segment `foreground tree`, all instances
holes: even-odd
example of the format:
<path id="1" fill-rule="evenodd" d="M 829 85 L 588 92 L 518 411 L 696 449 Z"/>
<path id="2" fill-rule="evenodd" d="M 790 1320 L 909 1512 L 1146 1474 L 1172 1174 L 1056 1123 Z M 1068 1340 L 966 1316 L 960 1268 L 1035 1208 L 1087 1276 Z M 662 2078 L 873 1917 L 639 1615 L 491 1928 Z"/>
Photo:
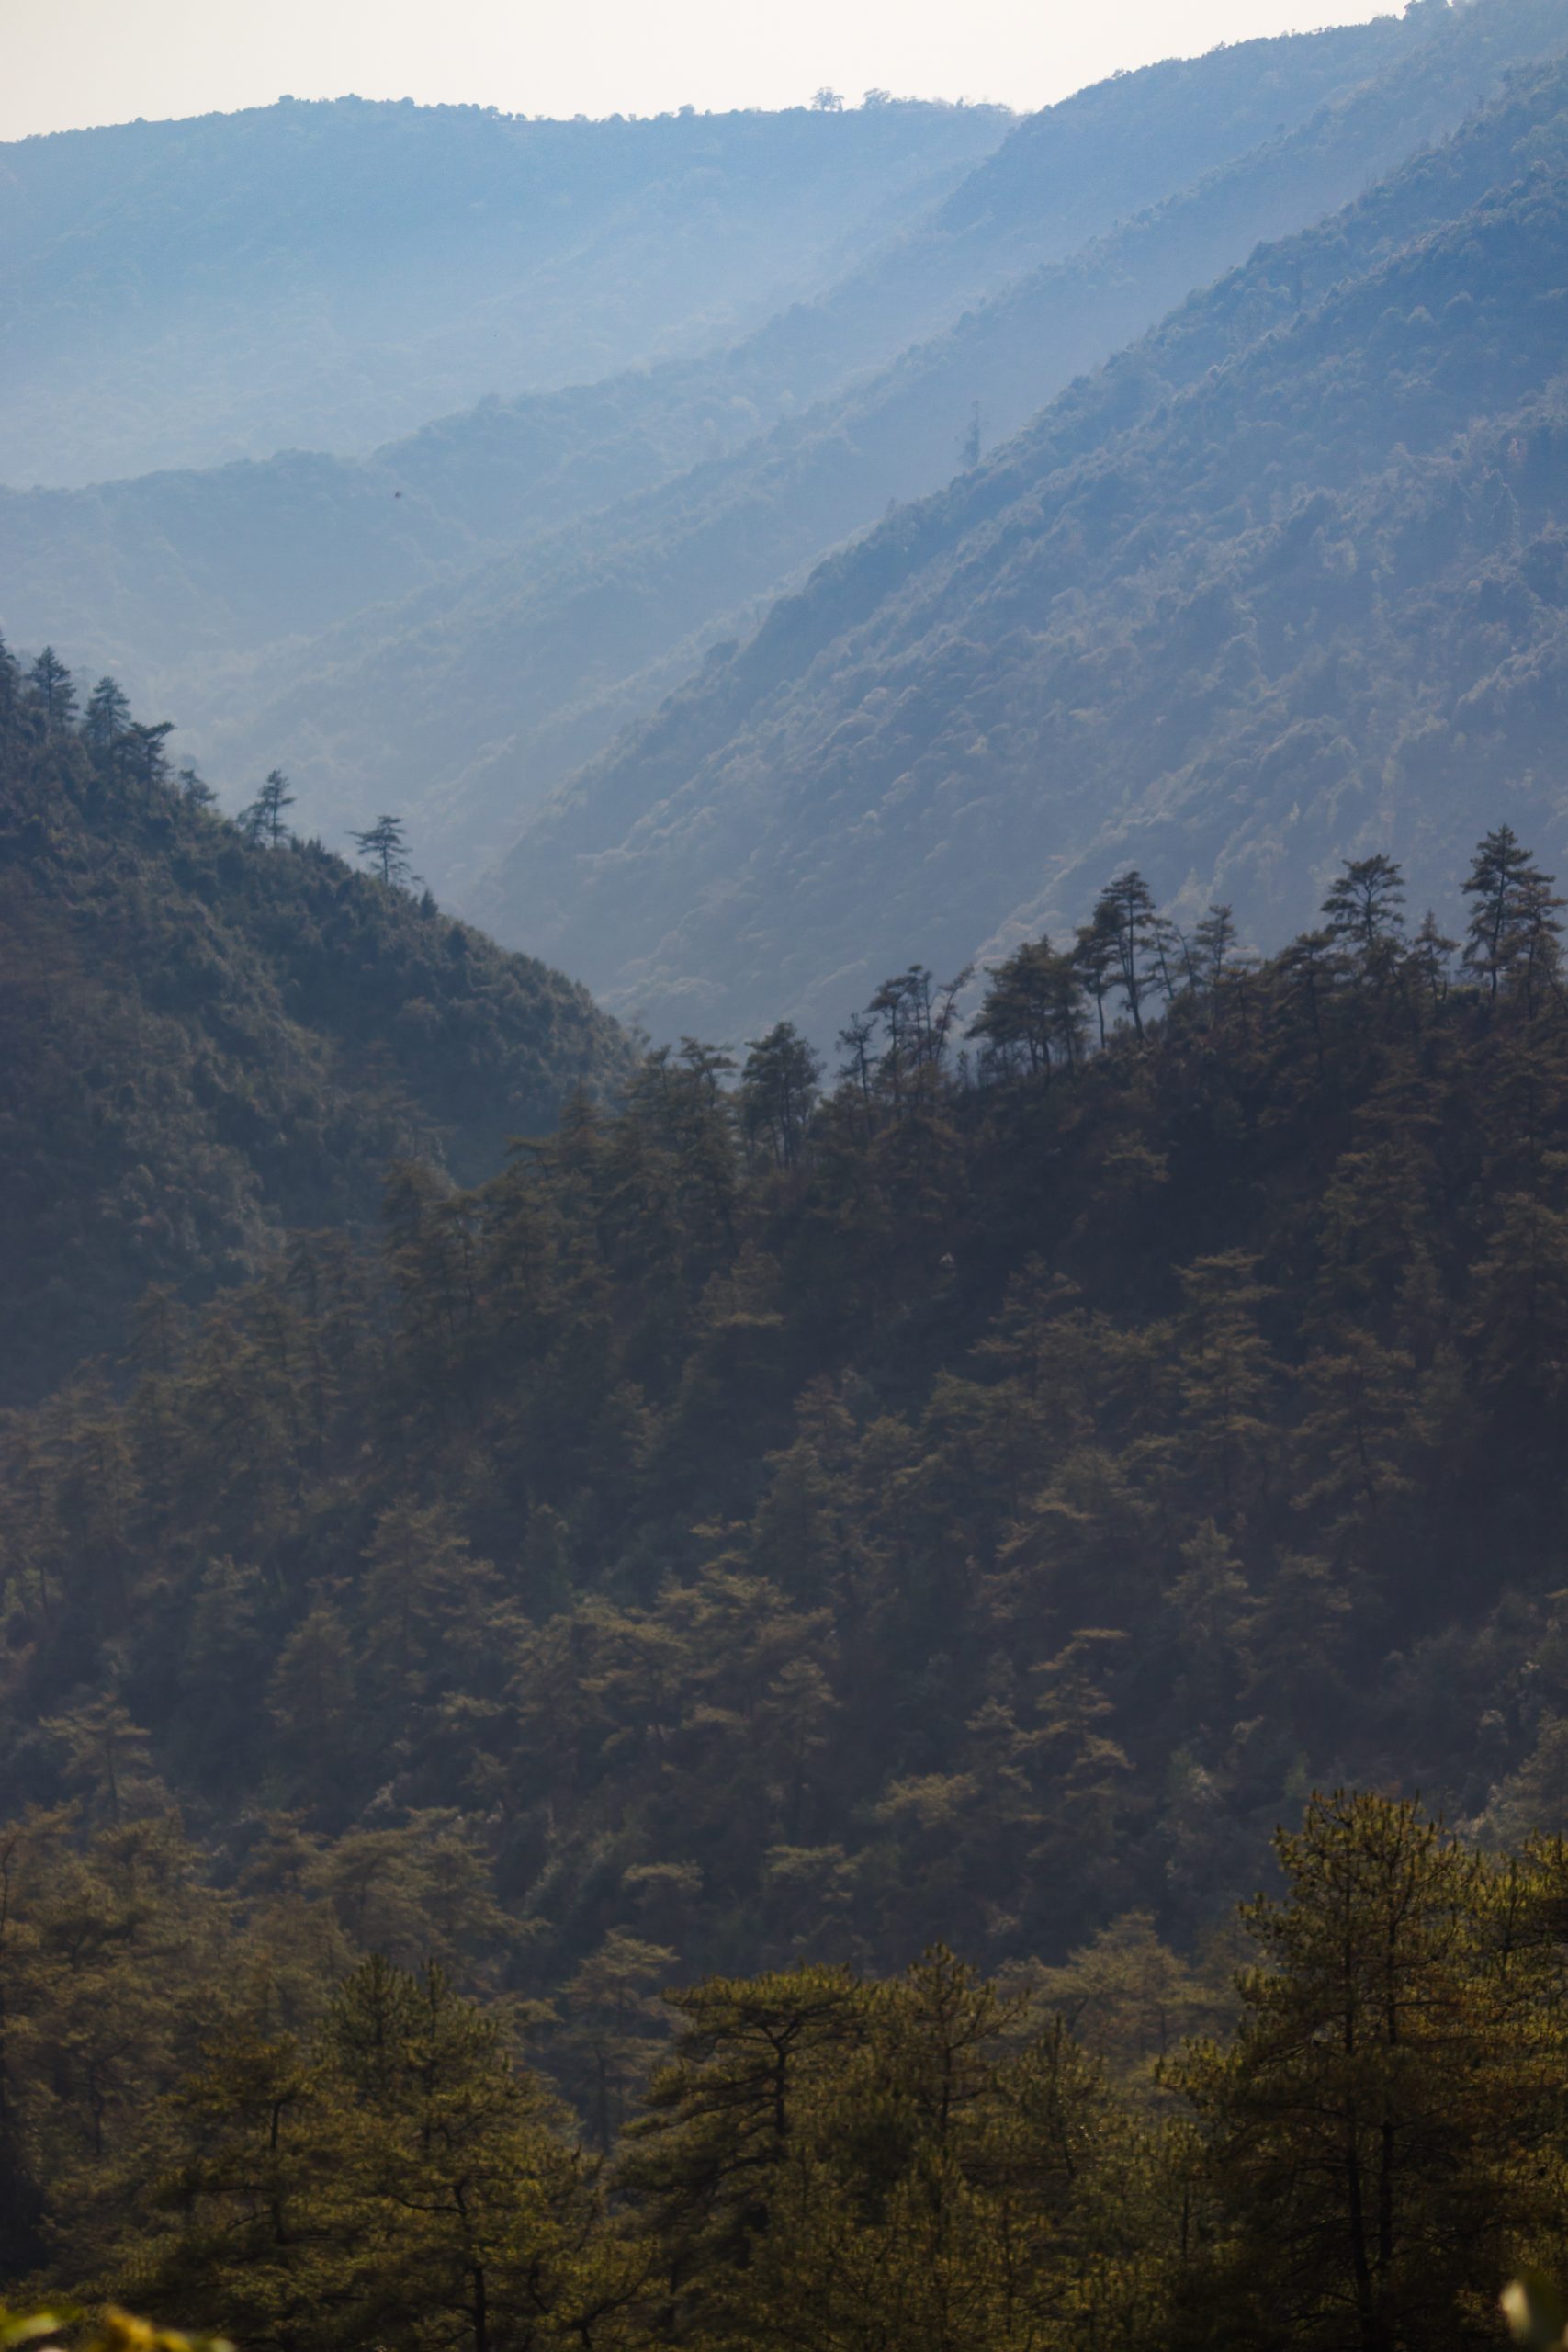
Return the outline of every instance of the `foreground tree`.
<path id="1" fill-rule="evenodd" d="M 1303 1830 L 1276 1840 L 1287 1894 L 1247 1905 L 1242 1916 L 1261 1947 L 1260 1963 L 1241 1979 L 1242 2018 L 1233 2043 L 1189 2057 L 1172 2074 L 1198 2113 L 1206 2139 L 1218 2246 L 1213 2262 L 1188 2289 L 1191 2340 L 1371 2352 L 1441 2352 L 1495 2340 L 1498 2284 L 1508 2275 L 1510 2240 L 1534 2219 L 1517 2156 L 1547 2122 L 1548 2084 L 1539 2041 L 1551 2028 L 1500 1932 L 1491 1870 L 1410 1802 L 1338 1794 L 1312 1801 Z"/>

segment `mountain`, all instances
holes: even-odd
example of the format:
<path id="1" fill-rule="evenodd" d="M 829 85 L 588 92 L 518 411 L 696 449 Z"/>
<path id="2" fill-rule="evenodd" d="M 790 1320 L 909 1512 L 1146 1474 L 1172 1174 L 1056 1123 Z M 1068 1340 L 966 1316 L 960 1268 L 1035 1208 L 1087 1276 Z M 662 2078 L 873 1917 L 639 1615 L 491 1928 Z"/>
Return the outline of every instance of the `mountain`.
<path id="1" fill-rule="evenodd" d="M 821 286 L 942 197 L 1007 130 L 1004 109 L 902 103 L 853 109 L 560 122 L 508 117 L 482 108 L 343 100 L 54 134 L 0 146 L 0 328 L 8 352 L 0 413 L 0 481 L 70 483 L 307 446 L 357 451 L 498 390 L 546 389 L 726 339 Z"/>
<path id="2" fill-rule="evenodd" d="M 500 371 L 477 411 L 446 417 L 380 449 L 369 464 L 295 450 L 272 460 L 112 482 L 103 457 L 85 496 L 4 497 L 8 593 L 14 601 L 51 594 L 92 616 L 91 662 L 118 661 L 140 691 L 142 669 L 220 642 L 238 649 L 313 627 L 355 602 L 378 601 L 477 543 L 499 545 L 594 509 L 724 451 L 903 349 L 1031 264 L 1063 256 L 1126 217 L 1311 113 L 1316 106 L 1412 47 L 1411 23 L 1389 18 L 1370 26 L 1253 42 L 1115 77 L 1025 120 L 1003 141 L 1006 163 L 969 173 L 950 202 L 909 220 L 837 284 L 734 340 L 715 322 L 711 349 L 602 379 L 499 400 Z M 958 116 L 954 135 L 994 147 L 1007 125 L 993 110 L 875 107 L 873 118 Z M 57 634 L 53 609 L 9 613 L 12 628 Z M 276 537 L 299 550 L 292 582 L 266 557 Z M 138 601 L 122 588 L 152 568 L 153 593 Z M 311 600 L 321 564 L 332 583 L 324 605 Z M 260 565 L 245 560 L 253 534 L 264 550 Z M 411 511 L 386 511 L 400 491 Z"/>
<path id="3" fill-rule="evenodd" d="M 314 821 L 333 831 L 389 796 L 411 815 L 423 862 L 442 890 L 508 924 L 504 893 L 479 895 L 479 876 L 530 807 L 686 677 L 715 641 L 750 632 L 773 600 L 847 535 L 952 475 L 977 406 L 987 438 L 1010 433 L 1078 370 L 1096 364 L 1259 242 L 1333 209 L 1494 89 L 1507 66 L 1568 40 L 1562 0 L 1502 0 L 1486 10 L 1420 9 L 1371 27 L 1256 43 L 1118 78 L 1019 126 L 947 205 L 825 296 L 707 359 L 450 418 L 360 464 L 310 456 L 63 493 L 4 497 L 6 625 L 28 643 L 62 639 L 175 710 L 217 775 L 236 776 L 281 757 Z M 890 351 L 897 362 L 802 409 L 804 397 Z M 911 334 L 969 300 L 974 306 L 923 345 L 902 351 Z M 974 297 L 1042 254 L 1049 258 L 989 302 Z"/>
<path id="4" fill-rule="evenodd" d="M 137 694 L 222 712 L 230 730 L 243 682 L 229 657 L 312 638 L 336 621 L 431 582 L 446 590 L 453 569 L 573 522 L 735 449 L 874 362 L 885 362 L 1027 261 L 1060 257 L 1157 196 L 1242 150 L 1279 116 L 1293 121 L 1384 59 L 1416 46 L 1410 27 L 1391 19 L 1373 27 L 1245 44 L 1201 60 L 1147 69 L 1085 92 L 1017 128 L 998 181 L 982 170 L 958 204 L 912 224 L 817 302 L 797 304 L 736 344 L 596 382 L 517 396 L 441 420 L 362 460 L 292 451 L 265 461 L 98 484 L 85 492 L 1 493 L 6 628 L 32 644 L 68 637 L 95 672 L 110 668 Z M 951 459 L 956 429 L 943 419 L 942 460 Z M 396 627 L 368 616 L 366 631 Z"/>
<path id="5" fill-rule="evenodd" d="M 612 2117 L 651 2045 L 658 1987 L 807 1962 L 894 1970 L 940 1939 L 987 1968 L 1060 1967 L 1101 1933 L 1163 1937 L 1192 1954 L 1264 1870 L 1269 1834 L 1315 1784 L 1416 1785 L 1482 1839 L 1561 1829 L 1568 1657 L 1562 1560 L 1568 1346 L 1568 1035 L 1561 900 L 1523 843 L 1496 831 L 1451 876 L 1469 888 L 1464 957 L 1405 915 L 1397 867 L 1374 857 L 1335 877 L 1313 931 L 1259 966 L 1215 923 L 1185 957 L 1127 876 L 1112 876 L 1087 948 L 1054 957 L 1032 942 L 996 975 L 969 1036 L 928 973 L 905 967 L 872 993 L 828 1082 L 797 1034 L 772 1031 L 733 1076 L 701 1046 L 649 1056 L 616 1109 L 574 1101 L 557 1132 L 468 1193 L 401 1170 L 373 1246 L 316 1235 L 174 1331 L 146 1335 L 115 1385 L 77 1380 L 0 1432 L 6 1610 L 0 1618 L 0 1787 L 59 1841 L 63 1803 L 121 1834 L 181 1809 L 200 1856 L 186 1880 L 288 1921 L 288 1952 L 342 1978 L 345 1945 L 460 1969 L 514 2002 L 589 2111 Z M 256 2032 L 262 1970 L 233 2000 L 236 2031 Z M 317 2014 L 290 1977 L 282 2018 Z"/>
<path id="6" fill-rule="evenodd" d="M 520 817 L 689 674 L 716 642 L 752 632 L 775 594 L 799 583 L 834 543 L 952 475 L 975 407 L 989 432 L 1010 435 L 1077 374 L 1100 363 L 1267 238 L 1333 211 L 1496 89 L 1517 61 L 1568 45 L 1568 10 L 1557 0 L 1435 17 L 1391 67 L 1316 111 L 1303 129 L 1269 141 L 1067 260 L 1043 266 L 880 374 L 781 424 L 752 446 L 423 592 L 395 616 L 376 611 L 333 631 L 303 658 L 257 669 L 261 712 L 212 727 L 211 756 L 229 770 L 263 741 L 276 741 L 324 823 L 361 807 L 375 773 L 410 811 L 427 863 L 443 888 L 504 936 L 523 938 L 504 882 L 481 878 L 486 857 L 503 852 Z"/>
<path id="7" fill-rule="evenodd" d="M 8 1240 L 0 1272 L 6 1401 L 39 1394 L 83 1357 L 123 1347 L 138 1300 L 158 1284 L 194 1297 L 252 1275 L 276 1254 L 288 1228 L 373 1225 L 389 1164 L 405 1159 L 467 1183 L 501 1166 L 511 1136 L 547 1131 L 578 1091 L 613 1091 L 631 1068 L 625 1039 L 581 989 L 529 958 L 507 955 L 420 899 L 283 833 L 276 847 L 260 845 L 164 775 L 160 735 L 122 719 L 77 729 L 46 673 L 41 692 L 0 648 L 0 1188 Z"/>
<path id="8" fill-rule="evenodd" d="M 1553 752 L 1562 648 L 1562 289 L 1568 276 L 1568 71 L 1551 63 L 1517 75 L 1506 96 L 1322 227 L 1263 249 L 940 495 L 897 513 L 834 560 L 529 822 L 491 906 L 660 1030 L 739 1036 L 783 1012 L 828 1033 L 852 996 L 913 942 L 943 971 L 1085 910 L 1092 876 L 1118 855 L 1137 861 L 1172 910 L 1190 916 L 1221 896 L 1263 935 L 1305 912 L 1335 857 L 1370 844 L 1406 855 L 1417 892 L 1441 892 L 1467 832 L 1493 814 L 1517 813 L 1556 854 L 1562 807 Z"/>

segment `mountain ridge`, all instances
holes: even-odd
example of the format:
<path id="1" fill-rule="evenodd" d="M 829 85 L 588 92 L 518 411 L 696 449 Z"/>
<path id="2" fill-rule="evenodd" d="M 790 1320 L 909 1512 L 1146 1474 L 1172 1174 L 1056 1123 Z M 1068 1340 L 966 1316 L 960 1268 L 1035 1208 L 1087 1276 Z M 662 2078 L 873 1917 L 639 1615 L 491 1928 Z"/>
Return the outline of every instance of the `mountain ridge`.
<path id="1" fill-rule="evenodd" d="M 1026 926 L 1082 912 L 1071 873 L 1119 851 L 1145 864 L 1173 907 L 1199 912 L 1209 889 L 1235 898 L 1245 921 L 1295 912 L 1325 864 L 1362 838 L 1329 829 L 1277 899 L 1248 867 L 1182 865 L 1137 817 L 1140 765 L 1168 758 L 1140 728 L 1164 697 L 1191 700 L 1191 649 L 1240 664 L 1232 699 L 1275 692 L 1203 571 L 1206 536 L 1228 512 L 1239 567 L 1243 534 L 1266 519 L 1285 550 L 1307 541 L 1323 519 L 1291 522 L 1288 510 L 1328 485 L 1353 503 L 1350 460 L 1377 475 L 1407 430 L 1417 455 L 1485 418 L 1470 393 L 1506 403 L 1495 423 L 1506 445 L 1534 429 L 1524 411 L 1555 381 L 1560 361 L 1530 272 L 1548 291 L 1560 267 L 1564 72 L 1554 65 L 1521 76 L 1509 96 L 1332 222 L 1261 254 L 1056 402 L 1005 451 L 825 564 L 746 646 L 707 670 L 525 830 L 509 920 L 542 923 L 541 939 L 616 940 L 616 962 L 590 966 L 599 985 L 663 1026 L 730 1029 L 783 1008 L 820 1030 L 831 1013 L 812 970 L 838 972 L 851 909 L 886 905 L 874 959 L 899 932 L 954 967 Z M 1338 380 L 1331 349 L 1306 374 L 1277 338 L 1314 347 L 1300 302 L 1314 285 L 1359 338 L 1346 367 L 1346 435 L 1332 448 L 1235 409 L 1248 382 L 1282 417 Z M 1378 425 L 1377 323 L 1362 312 L 1424 268 L 1440 287 L 1452 353 L 1419 317 L 1378 358 L 1410 413 Z M 1513 192 L 1486 231 L 1508 251 L 1506 288 L 1463 280 L 1464 217 L 1500 174 Z M 1348 517 L 1345 561 L 1356 570 L 1355 539 L 1395 529 L 1400 499 L 1424 493 L 1393 481 L 1386 507 Z M 1523 469 L 1535 531 L 1553 529 L 1550 464 Z M 1395 674 L 1407 664 L 1413 615 L 1389 622 L 1379 649 Z M 1286 770 L 1319 723 L 1285 711 L 1279 720 Z M 1166 640 L 1186 596 L 1194 607 L 1184 657 Z M 1208 786 L 1215 807 L 1247 789 L 1245 768 Z M 1376 254 L 1385 228 L 1415 242 L 1404 260 Z M 1396 748 L 1381 723 L 1365 765 L 1374 773 Z M 1209 415 L 1225 458 L 1204 458 L 1201 436 Z M 1181 431 L 1192 436 L 1190 490 L 1180 476 Z M 1270 437 L 1297 469 L 1269 474 Z M 963 808 L 967 850 L 956 860 L 950 830 Z M 1029 786 L 1030 769 L 1062 780 L 1043 796 Z M 1254 753 L 1280 794 L 1265 736 Z M 1506 218 L 1527 224 L 1523 243 L 1507 244 Z M 1131 613 L 1143 615 L 1135 654 L 1126 639 Z M 1307 586 L 1295 626 L 1313 633 Z M 1102 714 L 1077 735 L 1075 708 Z M 1276 634 L 1267 657 L 1291 670 Z M 1512 378 L 1498 354 L 1517 344 Z M 1040 876 L 1025 896 L 1020 866 Z"/>
<path id="2" fill-rule="evenodd" d="M 51 135 L 0 150 L 0 315 L 10 356 L 0 420 L 0 479 L 97 479 L 307 443 L 360 449 L 486 393 L 596 377 L 658 352 L 697 349 L 836 275 L 898 223 L 903 207 L 928 209 L 1010 121 L 1005 110 L 901 102 L 838 115 L 810 110 L 597 122 L 532 121 L 483 108 L 343 99 Z"/>
<path id="3" fill-rule="evenodd" d="M 1031 254 L 1056 252 L 1046 270 L 853 388 L 788 414 L 818 382 L 795 372 L 800 336 L 851 326 L 860 342 L 825 370 L 829 379 L 958 298 L 959 280 L 935 268 L 938 231 L 912 232 L 885 257 L 900 291 L 891 334 L 873 262 L 812 312 L 795 311 L 711 360 L 448 419 L 351 469 L 305 456 L 212 478 L 123 485 L 92 497 L 0 499 L 13 549 L 7 617 L 14 635 L 81 639 L 85 615 L 100 616 L 92 658 L 179 709 L 209 764 L 227 774 L 257 755 L 284 757 L 319 823 L 357 818 L 363 796 L 397 791 L 445 890 L 467 893 L 488 854 L 505 846 L 509 803 L 539 797 L 683 675 L 715 639 L 741 633 L 825 549 L 956 465 L 977 393 L 990 436 L 1019 424 L 1076 365 L 1096 361 L 1270 227 L 1324 209 L 1483 91 L 1497 59 L 1562 35 L 1562 10 L 1517 1 L 1486 15 L 1430 11 L 1327 35 L 1252 42 L 1100 85 L 1016 128 L 1004 141 L 1015 211 L 968 197 L 998 249 L 960 236 L 971 292 Z M 1214 195 L 1201 172 L 1283 114 L 1308 124 L 1221 168 L 1240 175 Z M 1172 215 L 1136 214 L 1150 187 L 1192 168 L 1201 177 Z M 1097 227 L 1121 242 L 1064 259 L 1074 237 Z M 1349 112 L 1318 122 L 1325 89 Z M 265 644 L 281 625 L 309 643 Z M 135 635 L 168 609 L 161 639 Z"/>

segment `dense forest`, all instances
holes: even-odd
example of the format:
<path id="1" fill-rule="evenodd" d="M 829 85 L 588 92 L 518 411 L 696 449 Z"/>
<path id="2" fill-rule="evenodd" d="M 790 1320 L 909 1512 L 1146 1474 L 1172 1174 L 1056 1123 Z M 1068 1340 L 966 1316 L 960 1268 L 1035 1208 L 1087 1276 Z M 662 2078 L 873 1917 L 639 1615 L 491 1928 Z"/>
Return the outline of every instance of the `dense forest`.
<path id="1" fill-rule="evenodd" d="M 34 1396 L 88 1354 L 124 1346 L 134 1305 L 153 1283 L 171 1283 L 186 1296 L 259 1271 L 291 1227 L 375 1226 L 388 1161 L 403 1157 L 468 1183 L 501 1165 L 510 1137 L 552 1128 L 569 1097 L 617 1090 L 631 1066 L 626 1042 L 580 988 L 438 913 L 431 898 L 400 887 L 398 849 L 364 872 L 290 831 L 288 780 L 273 773 L 239 824 L 223 818 L 194 769 L 174 770 L 167 726 L 139 723 L 114 681 L 105 678 L 85 701 L 51 649 L 24 671 L 0 643 L 0 1181 L 6 1239 L 0 1260 L 0 1314 L 7 1333 L 0 1399 Z"/>
<path id="2" fill-rule="evenodd" d="M 731 1034 L 784 1012 L 824 1038 L 847 973 L 869 987 L 913 937 L 943 967 L 1082 915 L 1118 857 L 1136 858 L 1164 904 L 1193 915 L 1215 894 L 1269 939 L 1306 918 L 1340 856 L 1386 848 L 1404 857 L 1424 897 L 1439 898 L 1482 822 L 1504 815 L 1556 851 L 1563 822 L 1555 751 L 1560 731 L 1562 339 L 1568 75 L 1560 61 L 1518 73 L 1502 98 L 1329 221 L 1259 251 L 934 498 L 890 514 L 534 816 L 484 908 L 502 935 L 525 935 L 662 1035 L 683 1026 Z"/>
<path id="3" fill-rule="evenodd" d="M 265 1868 L 233 1893 L 197 1892 L 179 1825 L 129 1784 L 87 1833 L 58 1813 L 34 1818 L 4 1843 L 6 2107 L 0 2110 L 0 2216 L 11 2267 L 37 2256 L 45 2278 L 137 2293 L 258 2347 L 406 2346 L 457 2352 L 659 2345 L 809 2352 L 1036 2352 L 1069 2346 L 1468 2347 L 1498 2341 L 1498 2287 L 1517 2267 L 1562 2264 L 1568 2224 L 1561 2157 L 1563 1845 L 1551 1839 L 1493 1856 L 1461 1847 L 1412 1804 L 1333 1796 L 1278 1841 L 1280 1893 L 1247 1905 L 1237 1927 L 1255 1961 L 1237 1984 L 1229 2034 L 1169 2048 L 1168 2035 L 1217 2007 L 1145 1932 L 1087 1955 L 1078 1971 L 987 1981 L 940 1946 L 890 1979 L 827 1962 L 697 1987 L 672 1999 L 674 2039 L 612 2149 L 585 2147 L 545 2078 L 519 2057 L 516 2013 L 465 1996 L 437 1962 L 409 1969 L 301 1941 L 298 1893 Z M 1506 2301 L 1523 2342 L 1557 2342 L 1562 2308 L 1545 2284 L 1514 2284 Z M 194 2352 L 110 2311 L 92 2352 Z M 587 2034 L 604 2080 L 617 2041 Z"/>
<path id="4" fill-rule="evenodd" d="M 1562 1369 L 1568 1353 L 1568 1010 L 1553 882 L 1506 826 L 1475 851 L 1461 944 L 1409 916 L 1398 867 L 1374 855 L 1336 877 L 1317 927 L 1266 963 L 1240 952 L 1225 909 L 1183 936 L 1123 871 L 1075 938 L 1028 943 L 992 972 L 975 1018 L 914 966 L 846 1023 L 835 1074 L 786 1026 L 729 1058 L 693 1042 L 648 1056 L 618 1109 L 582 1097 L 488 1183 L 456 1191 L 411 1163 L 390 1179 L 378 1248 L 300 1233 L 257 1281 L 194 1315 L 155 1285 L 125 1360 L 10 1418 L 6 1442 L 0 1971 L 0 2195 L 11 2284 L 113 2292 L 257 2344 L 678 2341 L 796 2345 L 1486 2342 L 1507 2269 L 1563 2253 L 1558 2034 L 1568 1675 L 1562 1610 Z M 1338 1779 L 1423 1789 L 1467 1829 L 1464 1844 L 1392 1799 L 1314 1799 L 1265 1898 L 1227 1927 L 1279 1822 Z M 1375 2221 L 1347 2187 L 1363 2162 L 1378 2176 Z M 285 876 L 304 854 L 283 841 L 253 852 Z"/>
<path id="5" fill-rule="evenodd" d="M 321 424 L 337 448 L 1 502 L 0 953 L 0 2352 L 1464 2352 L 1568 2344 L 1568 808 L 1560 775 L 1568 582 L 1568 0 L 1414 1 L 1402 17 L 1148 67 L 1034 116 L 902 102 L 575 124 L 351 100 L 29 141 L 0 155 L 1 440 L 70 476 L 115 448 L 201 458 Z M 546 964 L 443 911 L 451 882 Z"/>

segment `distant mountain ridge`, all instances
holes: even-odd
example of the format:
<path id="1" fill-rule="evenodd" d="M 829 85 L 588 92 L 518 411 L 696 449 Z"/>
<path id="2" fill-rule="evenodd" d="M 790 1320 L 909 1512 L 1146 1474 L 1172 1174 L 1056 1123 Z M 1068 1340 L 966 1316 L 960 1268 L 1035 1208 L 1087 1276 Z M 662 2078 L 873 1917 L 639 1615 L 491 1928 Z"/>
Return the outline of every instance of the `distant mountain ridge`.
<path id="1" fill-rule="evenodd" d="M 18 639 L 68 639 L 177 715 L 220 778 L 283 757 L 315 822 L 334 832 L 390 795 L 412 814 L 423 862 L 445 892 L 476 902 L 479 875 L 536 803 L 685 678 L 713 642 L 741 635 L 832 546 L 959 467 L 976 406 L 984 440 L 1014 431 L 1049 396 L 1266 237 L 1327 211 L 1485 96 L 1507 63 L 1568 40 L 1562 0 L 1503 0 L 1487 10 L 1425 7 L 1368 26 L 1247 44 L 1116 78 L 1021 124 L 950 199 L 813 305 L 796 306 L 728 351 L 574 390 L 482 405 L 357 462 L 308 456 L 74 492 L 0 497 L 0 526 L 10 549 L 0 614 Z M 906 349 L 932 319 L 952 322 Z M 481 901 L 504 924 L 501 894 Z"/>
<path id="2" fill-rule="evenodd" d="M 1563 303 L 1568 302 L 1568 69 L 1559 62 L 1518 76 L 1507 97 L 1325 226 L 1265 250 L 1054 406 L 989 462 L 843 552 L 529 825 L 500 883 L 508 920 L 553 954 L 577 955 L 607 998 L 664 1029 L 729 1036 L 785 1012 L 821 1034 L 909 945 L 942 970 L 1084 910 L 1091 874 L 1133 860 L 1178 912 L 1228 898 L 1248 923 L 1272 932 L 1310 907 L 1334 858 L 1376 845 L 1405 858 L 1416 893 L 1436 892 L 1477 821 L 1514 813 L 1555 860 L 1568 845 L 1556 750 L 1565 671 Z"/>
<path id="3" fill-rule="evenodd" d="M 988 435 L 1011 435 L 1049 398 L 1269 237 L 1323 216 L 1461 117 L 1520 58 L 1568 43 L 1568 7 L 1528 4 L 1437 18 L 1444 38 L 1424 38 L 1380 74 L 1340 94 L 1306 120 L 1065 260 L 1043 266 L 899 360 L 739 451 L 422 594 L 401 614 L 347 624 L 299 663 L 280 662 L 261 723 L 214 734 L 227 759 L 259 734 L 282 742 L 313 787 L 352 798 L 350 758 L 379 749 L 380 771 L 401 779 L 428 857 L 446 889 L 506 936 L 524 939 L 504 889 L 479 874 L 486 844 L 501 847 L 512 812 L 536 803 L 724 639 L 750 635 L 777 590 L 802 584 L 811 563 L 835 542 L 954 474 L 976 388 Z"/>
<path id="4" fill-rule="evenodd" d="M 797 302 L 735 344 L 597 382 L 483 401 L 474 411 L 442 418 L 359 460 L 295 450 L 258 463 L 103 482 L 84 492 L 0 492 L 13 634 L 59 635 L 70 611 L 94 632 L 85 659 L 116 662 L 160 693 L 180 650 L 247 649 L 421 586 L 437 567 L 559 526 L 730 451 L 856 374 L 882 365 L 1020 269 L 1066 255 L 1192 176 L 1291 122 L 1412 44 L 1410 30 L 1392 17 L 1370 26 L 1258 42 L 1117 77 L 1021 123 L 1007 141 L 1007 171 L 971 173 L 950 203 L 908 229 L 814 302 Z M 155 595 L 125 592 L 152 565 Z M 293 565 L 282 574 L 276 551 L 288 546 Z"/>
<path id="5" fill-rule="evenodd" d="M 548 388 L 732 338 L 789 300 L 811 293 L 942 197 L 1009 125 L 1003 109 L 898 103 L 836 114 L 802 110 L 625 121 L 534 122 L 480 108 L 344 99 L 60 134 L 0 146 L 0 481 L 82 482 L 303 446 L 357 451 L 490 392 Z"/>

